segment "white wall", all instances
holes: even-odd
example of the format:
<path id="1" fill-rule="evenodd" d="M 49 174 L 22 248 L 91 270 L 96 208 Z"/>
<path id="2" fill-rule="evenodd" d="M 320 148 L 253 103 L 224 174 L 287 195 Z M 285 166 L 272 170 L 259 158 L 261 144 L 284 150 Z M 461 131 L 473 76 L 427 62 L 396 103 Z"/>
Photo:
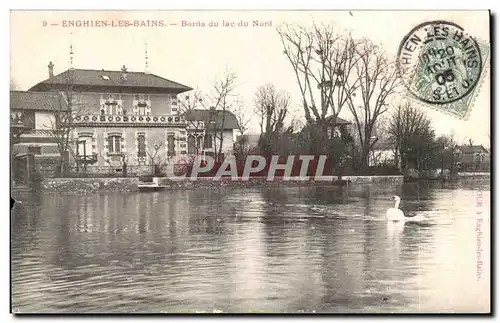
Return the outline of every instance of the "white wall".
<path id="1" fill-rule="evenodd" d="M 54 129 L 55 127 L 55 117 L 52 113 L 46 112 L 37 112 L 39 111 L 35 112 L 35 129 Z"/>
<path id="2" fill-rule="evenodd" d="M 394 151 L 392 150 L 375 150 L 371 152 L 370 151 L 369 162 L 369 166 L 375 166 L 381 163 L 388 161 L 394 160 L 395 156 L 394 155 Z"/>
<path id="3" fill-rule="evenodd" d="M 222 152 L 226 154 L 233 154 L 234 146 L 234 137 L 233 130 L 224 130 L 223 135 L 223 143 Z"/>
<path id="4" fill-rule="evenodd" d="M 230 129 L 232 130 L 224 130 L 223 133 L 222 151 L 221 152 L 226 155 L 229 154 L 233 154 L 235 140 L 234 139 L 234 130 Z M 217 132 L 217 137 L 213 135 L 214 141 L 212 145 L 212 149 L 203 149 L 206 151 L 211 151 L 215 152 L 215 148 L 219 151 L 220 140 L 219 136 L 221 132 Z"/>

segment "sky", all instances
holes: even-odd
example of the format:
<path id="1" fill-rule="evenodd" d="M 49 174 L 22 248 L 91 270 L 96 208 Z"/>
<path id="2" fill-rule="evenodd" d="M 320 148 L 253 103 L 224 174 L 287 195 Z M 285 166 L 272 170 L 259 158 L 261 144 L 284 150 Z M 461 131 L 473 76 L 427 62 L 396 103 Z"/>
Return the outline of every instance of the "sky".
<path id="1" fill-rule="evenodd" d="M 147 42 L 149 71 L 155 74 L 205 92 L 209 91 L 213 81 L 221 78 L 226 70 L 234 72 L 238 78 L 236 91 L 242 98 L 247 115 L 253 116 L 253 102 L 256 90 L 260 86 L 270 83 L 291 93 L 293 115 L 299 118 L 303 115 L 300 105 L 301 97 L 292 67 L 283 52 L 281 41 L 276 28 L 283 23 L 297 24 L 309 26 L 314 22 L 334 25 L 339 32 L 350 32 L 356 37 L 367 37 L 384 48 L 389 57 L 396 57 L 398 48 L 403 38 L 412 28 L 425 21 L 444 20 L 455 22 L 464 28 L 467 33 L 489 44 L 489 12 L 483 11 L 332 11 L 12 11 L 11 16 L 11 78 L 20 90 L 26 90 L 37 83 L 48 78 L 48 62 L 53 61 L 56 75 L 69 68 L 69 45 L 73 46 L 73 63 L 75 68 L 118 70 L 125 64 L 129 71 L 145 71 L 145 43 Z M 415 105 L 421 107 L 431 119 L 437 134 L 452 134 L 459 144 L 472 142 L 489 147 L 490 121 L 490 75 L 488 69 L 482 78 L 480 90 L 473 103 L 468 120 L 458 120 L 414 101 Z M 77 22 L 105 20 L 109 26 L 77 26 Z M 346 106 L 338 116 L 351 121 L 352 117 Z M 258 121 L 252 117 L 250 132 L 259 132 Z M 142 26 L 123 26 L 125 20 L 130 23 L 138 21 Z M 145 26 L 153 21 L 162 22 L 163 26 Z M 262 26 L 253 26 L 254 21 L 258 21 Z M 219 26 L 210 26 L 210 22 L 217 22 Z M 246 21 L 249 26 L 238 26 Z"/>

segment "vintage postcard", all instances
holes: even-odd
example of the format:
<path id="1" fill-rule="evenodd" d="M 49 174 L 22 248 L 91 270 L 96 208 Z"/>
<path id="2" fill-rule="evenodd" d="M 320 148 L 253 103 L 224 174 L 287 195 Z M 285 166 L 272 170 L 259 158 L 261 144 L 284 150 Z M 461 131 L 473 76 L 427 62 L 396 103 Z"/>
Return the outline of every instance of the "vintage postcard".
<path id="1" fill-rule="evenodd" d="M 12 11 L 10 15 L 10 130 L 11 196 L 16 201 L 11 212 L 11 313 L 350 313 L 468 313 L 487 314 L 491 312 L 490 231 L 490 172 L 491 48 L 489 11 L 286 11 L 168 11 Z"/>

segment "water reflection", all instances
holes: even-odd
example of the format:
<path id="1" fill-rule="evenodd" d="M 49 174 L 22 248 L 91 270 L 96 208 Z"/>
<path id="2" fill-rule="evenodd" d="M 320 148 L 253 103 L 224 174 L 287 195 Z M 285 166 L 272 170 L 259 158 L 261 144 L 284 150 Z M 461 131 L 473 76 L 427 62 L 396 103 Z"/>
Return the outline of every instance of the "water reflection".
<path id="1" fill-rule="evenodd" d="M 195 190 L 191 191 L 70 196 L 47 195 L 40 197 L 37 203 L 17 205 L 12 214 L 12 250 L 13 308 L 23 312 L 186 312 L 219 310 L 226 312 L 344 312 L 487 311 L 489 302 L 489 278 L 477 282 L 475 253 L 476 191 L 479 183 L 447 184 L 436 183 L 410 183 L 400 187 L 353 186 L 348 189 L 340 187 L 281 187 L 246 189 Z M 422 223 L 387 223 L 384 212 L 392 205 L 392 195 L 402 196 L 402 208 L 406 214 L 425 215 L 428 220 Z M 484 211 L 489 212 L 489 188 L 482 182 Z M 489 241 L 489 225 L 482 227 L 484 243 Z M 467 286 L 468 293 L 462 293 L 463 286 Z"/>

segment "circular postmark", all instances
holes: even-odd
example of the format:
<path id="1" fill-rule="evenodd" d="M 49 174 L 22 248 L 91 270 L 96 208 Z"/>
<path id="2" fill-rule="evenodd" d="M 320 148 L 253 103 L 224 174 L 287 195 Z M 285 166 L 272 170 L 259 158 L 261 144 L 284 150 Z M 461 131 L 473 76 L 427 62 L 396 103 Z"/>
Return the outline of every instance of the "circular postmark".
<path id="1" fill-rule="evenodd" d="M 397 64 L 398 72 L 409 92 L 418 99 L 424 102 L 432 104 L 444 104 L 454 102 L 463 98 L 469 94 L 478 83 L 482 67 L 482 61 L 480 49 L 476 41 L 464 32 L 464 29 L 457 24 L 445 21 L 432 21 L 418 25 L 405 36 L 400 45 L 397 57 Z"/>

